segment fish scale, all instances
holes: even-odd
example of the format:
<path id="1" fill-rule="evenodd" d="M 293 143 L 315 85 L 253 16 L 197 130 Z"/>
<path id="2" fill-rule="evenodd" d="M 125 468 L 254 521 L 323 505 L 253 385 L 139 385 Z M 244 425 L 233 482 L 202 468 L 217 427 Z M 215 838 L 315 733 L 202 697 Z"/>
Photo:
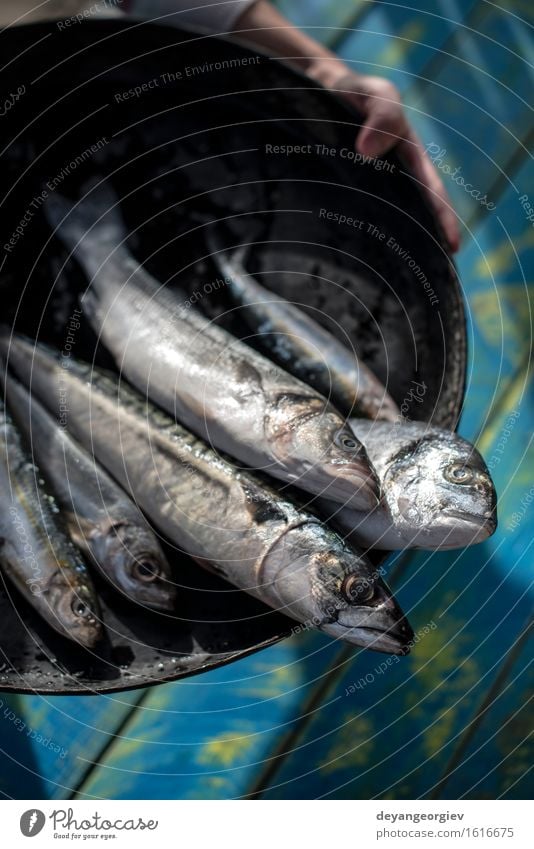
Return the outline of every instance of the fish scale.
<path id="1" fill-rule="evenodd" d="M 240 472 L 181 427 L 131 389 L 97 370 L 70 360 L 68 369 L 61 369 L 60 363 L 48 350 L 8 334 L 0 335 L 0 347 L 9 348 L 9 366 L 23 383 L 31 383 L 31 391 L 57 417 L 57 388 L 59 375 L 69 410 L 67 426 L 72 434 L 100 462 L 174 545 L 196 559 L 203 567 L 214 568 L 233 585 L 299 621 L 354 644 L 397 654 L 406 653 L 412 631 L 393 596 L 367 559 L 341 540 L 333 531 L 246 473 Z"/>
<path id="2" fill-rule="evenodd" d="M 33 455 L 45 474 L 57 500 L 61 506 L 71 540 L 97 565 L 105 578 L 130 599 L 154 609 L 172 610 L 175 596 L 170 568 L 155 536 L 139 510 L 126 494 L 65 431 L 44 408 L 11 374 L 5 374 L 6 395 L 10 410 L 28 443 L 32 445 Z"/>
<path id="3" fill-rule="evenodd" d="M 367 509 L 378 502 L 378 488 L 374 472 L 360 443 L 350 431 L 343 417 L 324 397 L 216 325 L 210 324 L 180 293 L 163 288 L 129 253 L 124 243 L 127 235 L 116 196 L 107 184 L 93 185 L 77 205 L 54 193 L 46 201 L 45 211 L 58 236 L 79 260 L 91 283 L 83 298 L 83 310 L 96 334 L 129 382 L 206 441 L 250 467 L 268 470 L 268 474 L 316 494 L 328 489 L 331 499 Z"/>
<path id="4" fill-rule="evenodd" d="M 41 483 L 39 471 L 26 455 L 17 430 L 11 418 L 0 400 L 0 497 L 2 501 L 0 512 L 0 566 L 19 591 L 49 625 L 64 636 L 92 648 L 101 637 L 102 632 L 98 602 L 91 580 L 84 562 L 68 538 L 58 516 L 58 509 Z"/>
<path id="5" fill-rule="evenodd" d="M 208 240 L 213 260 L 224 279 L 233 301 L 239 306 L 246 322 L 257 337 L 259 343 L 281 366 L 328 398 L 346 415 L 358 413 L 367 418 L 395 421 L 401 412 L 384 386 L 350 348 L 295 304 L 263 287 L 254 276 L 247 272 L 245 261 L 250 249 L 249 245 L 240 247 L 229 257 L 221 250 L 218 239 L 210 233 Z"/>
<path id="6" fill-rule="evenodd" d="M 418 422 L 400 421 L 396 424 L 351 419 L 350 424 L 358 438 L 364 443 L 381 482 L 383 496 L 381 505 L 368 514 L 322 501 L 323 514 L 359 545 L 387 549 L 416 548 L 432 550 L 460 548 L 484 541 L 495 532 L 497 525 L 497 497 L 489 471 L 481 455 L 473 445 L 453 432 Z"/>

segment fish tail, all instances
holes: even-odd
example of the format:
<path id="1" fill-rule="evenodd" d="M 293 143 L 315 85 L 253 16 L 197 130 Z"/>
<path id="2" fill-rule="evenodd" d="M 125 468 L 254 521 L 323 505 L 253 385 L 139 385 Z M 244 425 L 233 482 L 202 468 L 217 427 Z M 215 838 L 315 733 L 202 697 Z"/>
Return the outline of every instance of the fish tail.
<path id="1" fill-rule="evenodd" d="M 247 244 L 238 246 L 231 254 L 224 248 L 223 243 L 218 233 L 210 232 L 207 237 L 207 243 L 216 266 L 223 277 L 225 284 L 229 289 L 232 296 L 238 299 L 246 293 L 246 287 L 245 280 L 247 273 L 245 265 L 251 246 Z"/>
<path id="2" fill-rule="evenodd" d="M 244 245 L 240 245 L 234 252 L 231 257 L 232 264 L 238 273 L 244 277 L 249 276 L 246 268 L 246 264 L 250 251 L 250 245 L 246 244 Z"/>
<path id="3" fill-rule="evenodd" d="M 121 213 L 119 199 L 109 183 L 101 180 L 92 182 L 85 186 L 86 192 L 80 201 L 73 201 L 57 193 L 50 194 L 44 205 L 46 217 L 51 227 L 67 248 L 76 256 L 87 271 L 95 273 L 112 252 L 124 250 L 123 243 L 127 235 L 127 230 Z"/>

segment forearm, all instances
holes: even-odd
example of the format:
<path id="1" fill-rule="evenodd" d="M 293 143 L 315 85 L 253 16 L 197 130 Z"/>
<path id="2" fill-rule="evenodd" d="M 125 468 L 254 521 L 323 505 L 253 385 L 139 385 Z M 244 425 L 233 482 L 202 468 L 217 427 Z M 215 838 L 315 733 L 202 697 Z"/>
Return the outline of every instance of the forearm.
<path id="1" fill-rule="evenodd" d="M 323 83 L 326 87 L 335 79 L 339 79 L 340 69 L 343 65 L 342 61 L 334 54 L 315 40 L 294 26 L 267 0 L 255 0 L 237 19 L 234 26 L 235 32 L 277 56 L 283 58 Z"/>

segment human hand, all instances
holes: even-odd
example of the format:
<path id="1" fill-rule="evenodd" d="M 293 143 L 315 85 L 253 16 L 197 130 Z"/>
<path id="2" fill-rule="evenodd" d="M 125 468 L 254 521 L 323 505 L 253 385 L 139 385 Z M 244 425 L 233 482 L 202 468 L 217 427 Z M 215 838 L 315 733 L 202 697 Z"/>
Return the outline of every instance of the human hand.
<path id="1" fill-rule="evenodd" d="M 355 143 L 357 151 L 363 155 L 379 157 L 394 147 L 401 160 L 408 166 L 416 180 L 421 184 L 440 222 L 451 251 L 456 252 L 460 245 L 460 235 L 458 221 L 443 183 L 428 156 L 422 143 L 407 119 L 398 90 L 390 81 L 380 77 L 360 75 L 351 71 L 339 60 L 321 58 L 306 68 L 308 75 L 346 100 L 358 110 L 365 120 Z"/>

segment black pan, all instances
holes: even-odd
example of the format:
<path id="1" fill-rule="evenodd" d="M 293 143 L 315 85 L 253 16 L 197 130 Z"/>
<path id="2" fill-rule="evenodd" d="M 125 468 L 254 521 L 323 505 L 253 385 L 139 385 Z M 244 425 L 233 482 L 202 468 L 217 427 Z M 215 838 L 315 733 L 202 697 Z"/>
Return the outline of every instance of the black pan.
<path id="1" fill-rule="evenodd" d="M 463 398 L 466 336 L 460 285 L 435 221 L 417 186 L 394 156 L 374 164 L 351 159 L 358 119 L 347 107 L 294 70 L 239 43 L 164 26 L 117 20 L 94 20 L 62 28 L 55 22 L 6 30 L 0 35 L 1 183 L 2 214 L 0 220 L 2 255 L 0 277 L 3 317 L 23 332 L 61 347 L 84 278 L 73 263 L 62 269 L 66 256 L 42 218 L 42 193 L 57 188 L 73 197 L 93 174 L 107 174 L 122 197 L 134 252 L 158 278 L 203 294 L 201 308 L 237 334 L 245 332 L 225 298 L 224 287 L 206 287 L 216 276 L 205 241 L 207 229 L 215 226 L 225 245 L 254 240 L 250 269 L 268 274 L 270 288 L 321 311 L 322 321 L 350 337 L 409 417 L 455 428 Z M 100 586 L 109 643 L 97 657 L 70 645 L 41 622 L 9 585 L 0 591 L 0 689 L 51 694 L 100 693 L 168 681 L 226 663 L 271 644 L 291 633 L 292 622 L 171 553 L 183 588 L 175 621 L 145 614 L 140 622 L 135 609 Z M 76 355 L 111 365 L 85 325 L 76 336 Z"/>

